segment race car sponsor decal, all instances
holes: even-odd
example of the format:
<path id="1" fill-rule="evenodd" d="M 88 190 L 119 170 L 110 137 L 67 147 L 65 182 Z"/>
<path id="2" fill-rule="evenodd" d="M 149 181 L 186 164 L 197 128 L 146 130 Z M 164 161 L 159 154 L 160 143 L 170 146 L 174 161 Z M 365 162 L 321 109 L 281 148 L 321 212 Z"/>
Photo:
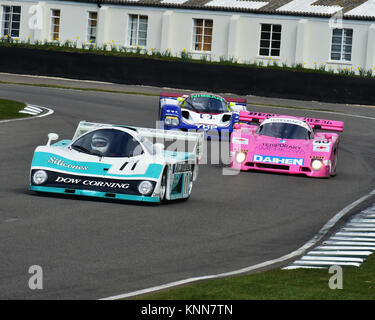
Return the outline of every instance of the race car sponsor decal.
<path id="1" fill-rule="evenodd" d="M 239 137 L 233 137 L 232 139 L 232 143 L 237 144 L 243 144 L 247 145 L 249 143 L 248 139 Z"/>
<path id="2" fill-rule="evenodd" d="M 50 163 L 52 163 L 58 166 L 60 166 L 71 169 L 83 170 L 87 170 L 89 168 L 86 166 L 80 166 L 67 163 L 63 160 L 53 157 L 49 157 L 51 158 L 47 161 Z"/>
<path id="3" fill-rule="evenodd" d="M 302 166 L 304 164 L 304 160 L 305 159 L 301 158 L 279 157 L 275 156 L 260 155 L 254 154 L 253 157 L 253 161 L 256 162 L 270 163 L 275 164 L 294 165 L 298 165 Z"/>
<path id="4" fill-rule="evenodd" d="M 192 98 L 196 98 L 203 97 L 212 98 L 217 100 L 224 101 L 221 97 L 216 96 L 207 94 L 195 94 L 197 95 L 193 95 L 189 96 Z"/>
<path id="5" fill-rule="evenodd" d="M 305 154 L 305 152 L 302 147 L 295 145 L 290 145 L 285 142 L 286 143 L 262 143 L 256 146 L 257 151 L 258 150 L 266 150 L 272 152 L 289 152 L 299 154 Z"/>
<path id="6" fill-rule="evenodd" d="M 330 152 L 330 147 L 331 143 L 330 142 L 320 141 L 314 141 L 313 144 L 313 151 L 318 152 Z"/>
<path id="7" fill-rule="evenodd" d="M 94 186 L 103 187 L 114 188 L 127 189 L 131 186 L 129 185 L 131 184 L 127 183 L 109 182 L 93 180 L 70 178 L 58 176 L 55 181 L 55 182 L 59 183 L 70 184 L 77 184 L 75 185 L 81 184 L 87 186 Z"/>
<path id="8" fill-rule="evenodd" d="M 206 131 L 218 128 L 218 126 L 216 125 L 201 124 L 197 124 L 197 129 L 202 129 Z"/>
<path id="9" fill-rule="evenodd" d="M 200 118 L 206 120 L 210 120 L 214 117 L 210 114 L 200 114 Z"/>
<path id="10" fill-rule="evenodd" d="M 185 163 L 178 163 L 173 166 L 173 173 L 181 173 L 191 171 L 191 164 L 187 162 L 183 162 Z"/>
<path id="11" fill-rule="evenodd" d="M 129 180 L 125 179 L 111 179 L 96 177 L 92 177 L 76 175 L 65 174 L 57 172 L 51 171 L 46 171 L 48 176 L 47 182 L 44 182 L 42 186 L 68 189 L 87 190 L 114 193 L 130 194 L 135 195 L 140 195 L 138 188 L 140 182 L 148 179 Z M 155 188 L 156 182 L 148 180 L 152 183 Z M 32 170 L 32 175 L 37 170 Z M 33 186 L 35 184 L 32 182 Z"/>
<path id="12" fill-rule="evenodd" d="M 262 125 L 269 123 L 280 123 L 291 124 L 301 126 L 305 128 L 306 130 L 311 131 L 311 127 L 304 122 L 300 120 L 296 119 L 284 118 L 271 118 L 264 120 L 262 123 Z"/>

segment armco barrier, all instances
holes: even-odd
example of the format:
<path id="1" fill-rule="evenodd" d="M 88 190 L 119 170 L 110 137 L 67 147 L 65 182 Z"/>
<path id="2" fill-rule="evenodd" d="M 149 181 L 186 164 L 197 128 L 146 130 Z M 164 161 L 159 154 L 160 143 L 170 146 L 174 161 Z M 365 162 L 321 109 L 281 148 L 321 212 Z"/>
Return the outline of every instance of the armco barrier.
<path id="1" fill-rule="evenodd" d="M 69 52 L 13 47 L 0 46 L 0 72 L 51 76 L 68 78 L 105 81 L 124 84 L 143 85 L 229 93 L 241 95 L 253 94 L 251 95 L 343 103 L 375 105 L 375 79 L 341 76 L 321 73 L 247 67 L 172 61 L 130 57 L 121 57 L 89 53 Z"/>

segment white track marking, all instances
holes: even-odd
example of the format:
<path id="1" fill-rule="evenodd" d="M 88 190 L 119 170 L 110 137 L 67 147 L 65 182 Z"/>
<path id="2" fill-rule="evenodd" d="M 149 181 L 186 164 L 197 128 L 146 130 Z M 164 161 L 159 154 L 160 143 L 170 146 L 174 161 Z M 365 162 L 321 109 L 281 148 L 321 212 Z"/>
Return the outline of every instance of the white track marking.
<path id="1" fill-rule="evenodd" d="M 333 260 L 332 257 L 318 256 L 311 256 L 307 255 L 303 257 L 299 260 L 314 261 L 333 261 L 331 260 L 340 261 L 346 261 L 359 262 L 363 262 L 364 260 L 363 258 L 345 257 L 335 257 Z"/>
<path id="2" fill-rule="evenodd" d="M 375 229 L 375 223 L 372 224 L 368 223 L 362 223 L 358 222 L 356 223 L 350 223 L 346 226 L 351 227 L 370 227 L 368 228 L 374 227 L 374 231 Z"/>
<path id="3" fill-rule="evenodd" d="M 46 107 L 40 107 L 47 111 L 48 112 L 46 112 L 42 114 L 36 115 L 32 117 L 21 118 L 11 119 L 4 120 L 0 120 L 0 123 L 6 123 L 16 121 L 32 120 L 33 119 L 45 117 L 50 115 L 54 113 L 54 110 L 51 109 Z"/>
<path id="4" fill-rule="evenodd" d="M 334 250 L 322 251 L 324 250 L 318 251 L 314 250 L 309 252 L 309 255 L 313 255 L 332 256 L 367 256 L 371 254 L 373 252 L 364 250 L 360 251 L 361 250 L 355 251 L 348 251 L 350 250 L 344 251 L 332 251 Z"/>
<path id="5" fill-rule="evenodd" d="M 357 246 L 359 247 L 353 246 L 348 246 L 344 245 L 340 246 L 323 245 L 315 248 L 317 250 L 375 250 L 375 248 L 374 246 L 370 247 L 365 247 Z"/>
<path id="6" fill-rule="evenodd" d="M 186 279 L 168 283 L 127 293 L 116 295 L 101 299 L 99 300 L 114 300 L 123 299 L 162 290 L 181 285 L 195 282 L 203 280 L 213 279 L 246 273 L 252 271 L 279 263 L 284 262 L 297 257 L 305 253 L 309 249 L 315 246 L 333 227 L 340 219 L 357 206 L 375 194 L 375 189 L 364 196 L 350 204 L 337 213 L 334 217 L 330 219 L 314 237 L 300 248 L 288 254 L 276 259 L 263 262 L 263 263 L 258 264 L 233 271 L 219 274 L 194 277 Z"/>
<path id="7" fill-rule="evenodd" d="M 348 240 L 353 241 L 358 241 L 371 242 L 375 242 L 375 238 L 357 237 L 346 237 L 334 236 L 330 238 L 331 240 L 348 241 Z"/>
<path id="8" fill-rule="evenodd" d="M 325 261 L 308 261 L 300 260 L 296 261 L 296 265 L 293 265 L 296 267 L 297 265 L 301 266 L 305 265 L 306 266 L 330 266 L 334 265 L 349 266 L 354 266 L 359 267 L 361 263 L 359 262 L 339 261 L 332 259 L 331 260 Z M 287 267 L 283 269 L 287 269 L 289 267 Z"/>
<path id="9" fill-rule="evenodd" d="M 372 228 L 353 227 L 346 227 L 342 229 L 343 231 L 356 232 L 375 232 L 375 228 L 372 227 Z"/>
<path id="10" fill-rule="evenodd" d="M 323 242 L 323 244 L 334 245 L 340 245 L 357 246 L 375 246 L 375 244 L 374 242 L 356 241 L 352 241 L 352 238 L 351 241 L 342 241 L 328 240 Z"/>
<path id="11" fill-rule="evenodd" d="M 32 105 L 26 105 L 28 106 L 24 109 L 32 110 L 40 113 L 41 111 L 42 113 L 43 109 Z"/>
<path id="12" fill-rule="evenodd" d="M 34 116 L 38 114 L 40 112 L 30 111 L 29 111 L 26 109 L 22 110 L 20 110 L 19 113 L 28 114 L 32 115 Z"/>
<path id="13" fill-rule="evenodd" d="M 368 237 L 372 238 L 375 237 L 375 233 L 356 232 L 355 232 L 339 232 L 335 234 L 338 236 L 355 237 Z"/>

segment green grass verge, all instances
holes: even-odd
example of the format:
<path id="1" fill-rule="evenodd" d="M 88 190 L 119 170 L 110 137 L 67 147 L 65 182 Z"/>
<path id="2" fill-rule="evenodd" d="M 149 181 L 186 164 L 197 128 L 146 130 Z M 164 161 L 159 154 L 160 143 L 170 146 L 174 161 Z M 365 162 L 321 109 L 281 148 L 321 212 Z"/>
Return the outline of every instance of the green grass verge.
<path id="1" fill-rule="evenodd" d="M 25 108 L 26 104 L 21 102 L 10 100 L 4 99 L 0 99 L 0 120 L 12 119 L 17 118 L 29 117 L 31 115 L 27 114 L 19 113 L 19 111 Z"/>
<path id="2" fill-rule="evenodd" d="M 200 300 L 204 299 L 213 300 L 325 300 L 375 300 L 375 255 L 371 255 L 360 267 L 347 267 L 343 268 L 343 289 L 336 289 L 334 290 L 329 288 L 329 279 L 334 275 L 328 273 L 328 269 L 307 269 L 285 270 L 278 269 L 252 274 L 218 279 L 214 280 L 204 281 L 158 292 L 153 294 L 145 295 L 136 298 L 143 300 Z"/>

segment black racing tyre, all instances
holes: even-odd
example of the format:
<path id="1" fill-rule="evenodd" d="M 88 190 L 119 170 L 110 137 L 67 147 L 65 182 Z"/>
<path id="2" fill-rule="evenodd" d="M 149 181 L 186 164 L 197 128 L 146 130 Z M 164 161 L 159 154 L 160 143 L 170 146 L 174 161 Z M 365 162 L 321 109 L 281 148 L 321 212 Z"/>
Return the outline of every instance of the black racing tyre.
<path id="1" fill-rule="evenodd" d="M 160 189 L 159 195 L 160 203 L 164 203 L 168 201 L 166 199 L 167 187 L 167 176 L 168 170 L 169 169 L 165 168 L 162 175 Z"/>
<path id="2" fill-rule="evenodd" d="M 333 168 L 330 173 L 331 178 L 332 177 L 336 176 L 337 172 L 337 166 L 338 158 L 338 154 L 336 154 L 335 159 L 335 163 Z"/>
<path id="3" fill-rule="evenodd" d="M 182 200 L 186 200 L 185 201 L 189 199 L 190 198 L 193 186 L 193 182 L 194 170 L 194 166 L 192 166 L 192 170 L 190 172 L 190 178 L 188 184 L 189 182 L 188 191 L 188 196 Z"/>

